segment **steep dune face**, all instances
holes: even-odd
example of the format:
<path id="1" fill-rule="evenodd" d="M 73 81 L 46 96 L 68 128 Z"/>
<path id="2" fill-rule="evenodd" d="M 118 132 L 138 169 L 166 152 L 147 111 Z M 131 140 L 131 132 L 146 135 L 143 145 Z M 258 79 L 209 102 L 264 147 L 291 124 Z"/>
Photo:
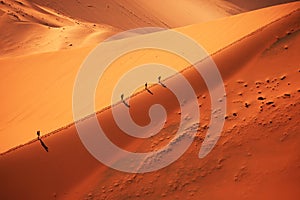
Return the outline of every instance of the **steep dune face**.
<path id="1" fill-rule="evenodd" d="M 0 59 L 0 66 L 5 66 L 0 69 L 0 73 L 3 77 L 0 81 L 1 91 L 5 91 L 6 97 L 0 100 L 3 107 L 1 114 L 0 129 L 0 136 L 3 143 L 0 147 L 0 151 L 3 152 L 11 148 L 35 138 L 35 133 L 38 128 L 43 134 L 48 133 L 72 122 L 72 94 L 74 81 L 79 68 L 82 62 L 94 46 L 85 48 L 74 48 L 70 50 L 9 58 L 4 58 Z M 211 54 L 227 46 L 261 27 L 286 15 L 296 9 L 299 4 L 284 5 L 278 7 L 274 7 L 234 16 L 213 22 L 179 28 L 178 31 L 183 33 L 193 38 L 207 50 Z M 157 52 L 147 53 L 142 51 L 135 55 L 138 58 L 142 55 L 143 59 L 129 59 L 122 66 L 125 71 L 139 63 L 136 60 L 147 62 L 155 61 L 159 63 L 169 64 L 179 70 L 185 69 L 188 65 L 179 59 L 162 56 L 158 56 Z M 104 83 L 107 88 L 104 92 L 96 94 L 96 110 L 99 110 L 106 106 L 110 105 L 110 100 L 111 92 L 114 86 L 113 81 Z M 112 69 L 119 69 L 120 62 L 116 62 Z"/>
<path id="2" fill-rule="evenodd" d="M 300 194 L 298 188 L 300 177 L 299 169 L 300 163 L 300 155 L 298 150 L 300 138 L 299 120 L 298 113 L 300 107 L 299 84 L 299 47 L 300 37 L 299 30 L 300 26 L 299 22 L 300 12 L 295 10 L 294 6 L 300 4 L 294 4 L 288 12 L 287 7 L 276 7 L 281 11 L 286 10 L 268 23 L 263 19 L 256 29 L 250 26 L 248 35 L 243 31 L 248 25 L 230 27 L 241 34 L 232 36 L 228 32 L 228 47 L 221 46 L 227 43 L 223 41 L 219 43 L 221 51 L 213 52 L 213 58 L 219 68 L 224 79 L 227 93 L 228 109 L 225 126 L 221 138 L 213 151 L 205 158 L 199 160 L 197 155 L 208 128 L 210 108 L 210 101 L 208 92 L 200 84 L 201 80 L 192 69 L 186 70 L 184 74 L 194 86 L 201 112 L 201 122 L 194 142 L 185 154 L 173 164 L 161 170 L 145 174 L 128 174 L 109 169 L 94 159 L 83 147 L 73 124 L 55 134 L 42 138 L 49 147 L 49 153 L 44 152 L 40 144 L 36 141 L 0 156 L 0 167 L 1 187 L 4 191 L 0 193 L 0 199 L 17 199 L 21 198 L 36 199 L 84 199 L 134 199 L 138 198 L 149 199 L 280 199 L 298 199 Z M 138 119 L 144 122 L 147 118 L 147 109 L 153 103 L 159 102 L 165 105 L 171 105 L 175 106 L 169 112 L 167 122 L 164 128 L 158 135 L 147 141 L 136 140 L 124 136 L 114 123 L 109 109 L 98 114 L 98 119 L 109 133 L 109 137 L 120 146 L 133 151 L 152 150 L 159 148 L 167 143 L 177 127 L 180 113 L 171 98 L 165 98 L 168 94 L 159 87 L 154 87 L 153 91 L 157 94 L 150 98 L 148 93 L 144 92 L 134 98 L 130 104 L 134 107 L 144 108 L 145 114 Z M 249 13 L 258 22 L 264 11 L 266 17 L 271 10 L 265 10 Z M 199 25 L 183 28 L 189 36 L 198 31 Z M 242 15 L 219 22 L 220 28 L 223 23 L 238 22 L 237 18 L 246 16 Z M 43 54 L 50 60 L 57 54 Z M 20 64 L 30 57 L 20 57 Z M 64 52 L 74 56 L 76 50 Z M 199 34 L 195 34 L 195 40 L 200 41 Z M 82 122 L 88 127 L 89 120 Z M 212 52 L 216 44 L 212 42 Z M 233 38 L 239 41 L 232 43 Z M 33 60 L 38 58 L 30 56 Z M 9 61 L 4 58 L 2 62 Z M 210 47 L 207 42 L 205 47 Z"/>
<path id="3" fill-rule="evenodd" d="M 222 48 L 227 46 L 244 37 L 262 27 L 268 24 L 277 20 L 294 10 L 299 9 L 299 2 L 284 5 L 276 6 L 255 11 L 251 11 L 237 16 L 231 16 L 224 19 L 220 19 L 209 22 L 206 22 L 199 24 L 177 28 L 176 30 L 196 39 L 209 53 L 214 53 Z"/>

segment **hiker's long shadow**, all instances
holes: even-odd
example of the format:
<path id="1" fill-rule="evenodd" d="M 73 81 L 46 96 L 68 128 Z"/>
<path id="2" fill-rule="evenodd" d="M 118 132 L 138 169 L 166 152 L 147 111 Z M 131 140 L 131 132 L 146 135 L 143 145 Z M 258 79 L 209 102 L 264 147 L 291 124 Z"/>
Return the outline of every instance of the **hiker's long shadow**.
<path id="1" fill-rule="evenodd" d="M 38 139 L 40 142 L 43 148 L 48 152 L 48 148 L 44 142 L 39 138 Z"/>
<path id="2" fill-rule="evenodd" d="M 121 99 L 123 103 L 126 107 L 130 108 L 130 105 L 127 103 L 126 102 L 124 99 L 124 94 L 121 94 Z"/>
<path id="3" fill-rule="evenodd" d="M 146 81 L 145 86 L 145 90 L 152 95 L 154 94 L 148 89 L 148 85 Z"/>

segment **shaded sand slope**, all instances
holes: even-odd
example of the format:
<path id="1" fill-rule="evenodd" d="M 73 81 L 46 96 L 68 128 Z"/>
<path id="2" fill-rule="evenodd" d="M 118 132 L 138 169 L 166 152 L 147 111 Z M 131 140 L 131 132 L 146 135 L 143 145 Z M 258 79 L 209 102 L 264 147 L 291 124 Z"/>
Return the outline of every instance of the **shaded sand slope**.
<path id="1" fill-rule="evenodd" d="M 4 58 L 0 59 L 0 73 L 3 77 L 0 80 L 0 90 L 5 92 L 5 98 L 1 98 L 1 104 L 3 108 L 0 114 L 0 139 L 3 143 L 0 147 L 0 152 L 3 152 L 11 148 L 35 138 L 35 133 L 38 128 L 44 134 L 52 131 L 72 122 L 72 92 L 74 80 L 81 63 L 93 47 L 87 47 L 57 52 L 52 52 L 27 56 L 22 56 L 11 58 Z M 180 28 L 179 31 L 191 37 L 201 44 L 209 53 L 213 53 L 267 24 L 280 18 L 286 15 L 299 7 L 299 3 L 294 3 L 246 13 L 200 25 L 196 25 Z M 127 59 L 126 62 L 116 62 L 111 68 L 117 80 L 119 77 L 116 72 L 125 72 L 129 69 L 140 64 L 151 62 L 164 63 L 180 70 L 188 66 L 188 63 L 184 62 L 180 59 L 158 54 L 160 52 L 147 52 L 142 51 L 135 54 L 136 58 L 142 57 L 144 59 Z M 96 94 L 96 109 L 99 110 L 110 104 L 110 96 L 116 80 L 109 78 L 109 83 L 101 84 L 106 86 L 105 90 Z M 273 41 L 277 34 L 273 33 L 269 39 Z M 217 32 L 214 27 L 219 27 Z M 124 40 L 125 45 L 129 40 Z M 285 34 L 284 30 L 281 34 Z M 107 75 L 111 77 L 111 73 Z"/>
<path id="2" fill-rule="evenodd" d="M 145 199 L 282 199 L 298 199 L 300 194 L 298 188 L 300 177 L 299 169 L 300 165 L 299 142 L 299 123 L 298 112 L 300 104 L 299 81 L 300 72 L 298 56 L 300 39 L 299 28 L 299 10 L 259 30 L 236 43 L 213 55 L 213 57 L 225 80 L 228 102 L 228 110 L 226 122 L 221 138 L 212 152 L 202 160 L 198 159 L 198 153 L 208 127 L 210 114 L 208 93 L 201 81 L 201 77 L 191 68 L 183 72 L 194 88 L 199 98 L 199 105 L 202 113 L 200 125 L 194 142 L 185 154 L 177 161 L 168 167 L 156 172 L 138 175 L 121 173 L 107 168 L 95 160 L 88 154 L 79 141 L 74 124 L 56 133 L 42 138 L 49 147 L 49 153 L 45 153 L 38 142 L 33 142 L 0 156 L 1 199 L 18 199 L 19 197 L 31 199 L 76 199 L 80 198 L 97 199 L 135 199 L 139 197 Z M 156 149 L 164 145 L 172 138 L 177 127 L 180 114 L 175 100 L 170 93 L 155 85 L 152 90 L 156 95 L 150 98 L 148 93 L 144 92 L 134 97 L 130 102 L 133 108 L 131 115 L 140 117 L 135 119 L 138 123 L 143 124 L 147 123 L 146 110 L 154 103 L 160 103 L 169 108 L 167 122 L 163 130 L 156 136 L 148 140 L 135 140 L 121 133 L 115 125 L 109 109 L 98 114 L 98 118 L 112 141 L 124 148 L 134 151 L 147 151 Z M 88 118 L 82 124 L 89 126 Z"/>
<path id="3" fill-rule="evenodd" d="M 225 1 L 230 2 L 237 6 L 238 6 L 243 9 L 248 10 L 253 10 L 257 9 L 271 6 L 285 3 L 294 2 L 298 0 L 258 0 L 260 1 L 255 0 L 251 1 L 237 0 L 227 0 Z"/>

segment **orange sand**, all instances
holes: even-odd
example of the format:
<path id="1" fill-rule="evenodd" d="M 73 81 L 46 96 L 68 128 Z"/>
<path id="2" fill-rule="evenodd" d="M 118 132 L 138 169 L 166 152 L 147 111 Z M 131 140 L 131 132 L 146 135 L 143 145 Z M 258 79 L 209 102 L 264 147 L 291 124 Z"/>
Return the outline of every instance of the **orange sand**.
<path id="1" fill-rule="evenodd" d="M 228 115 L 222 135 L 213 151 L 203 159 L 198 159 L 198 153 L 209 123 L 210 103 L 209 95 L 201 78 L 191 67 L 183 73 L 190 82 L 199 98 L 201 122 L 194 142 L 185 154 L 173 164 L 161 170 L 145 174 L 128 174 L 109 169 L 94 159 L 81 144 L 73 124 L 43 137 L 43 141 L 49 146 L 49 153 L 45 152 L 36 140 L 0 155 L 0 172 L 1 186 L 0 199 L 177 199 L 298 199 L 300 195 L 298 188 L 300 183 L 299 122 L 300 97 L 299 88 L 299 49 L 300 37 L 299 33 L 300 3 L 296 2 L 250 12 L 217 20 L 179 28 L 177 30 L 188 35 L 203 45 L 213 57 L 225 81 L 228 105 Z M 71 100 L 73 82 L 81 62 L 94 46 L 93 42 L 69 47 L 66 51 L 60 46 L 40 48 L 33 48 L 31 42 L 27 45 L 20 45 L 19 51 L 16 45 L 2 50 L 0 61 L 1 69 L 0 89 L 4 95 L 1 99 L 2 108 L 0 126 L 1 152 L 35 138 L 35 131 L 39 129 L 46 133 L 69 124 L 72 120 Z M 112 118 L 110 108 L 97 114 L 103 128 L 108 131 L 110 139 L 123 148 L 133 151 L 149 151 L 165 145 L 178 126 L 178 105 L 171 93 L 163 91 L 161 87 L 154 86 L 152 90 L 156 95 L 148 99 L 148 93 L 143 92 L 131 100 L 132 114 L 137 122 L 142 124 L 148 121 L 146 113 L 151 104 L 160 103 L 169 108 L 167 122 L 163 130 L 150 140 L 134 139 L 123 134 L 116 126 Z M 13 33 L 20 30 L 22 26 L 15 28 L 5 18 L 9 16 L 0 12 L 0 25 Z M 141 54 L 147 54 L 143 58 L 144 63 L 152 58 L 158 52 L 137 52 L 135 56 L 139 58 Z M 181 69 L 188 67 L 186 63 L 172 58 L 174 67 Z M 80 28 L 68 33 L 79 41 L 81 36 Z M 97 111 L 110 104 L 108 100 L 96 105 Z M 57 34 L 53 31 L 44 38 L 38 39 L 46 42 Z M 60 24 L 74 23 L 68 17 L 62 17 Z M 18 44 L 17 38 L 23 41 L 26 34 L 15 37 L 14 45 Z M 40 11 L 35 4 L 29 4 L 28 9 Z M 125 70 L 138 62 L 133 60 L 127 63 Z M 171 60 L 165 55 L 157 61 L 167 62 Z M 9 41 L 1 40 L 3 46 L 8 47 Z M 115 25 L 106 22 L 105 28 Z M 57 44 L 61 44 L 61 40 L 52 39 Z M 44 35 L 40 28 L 34 29 Z M 48 18 L 47 23 L 51 23 L 52 18 Z M 257 100 L 261 95 L 265 100 Z M 62 16 L 71 16 L 69 12 Z M 53 9 L 54 4 L 47 6 Z M 106 96 L 110 95 L 108 90 Z"/>

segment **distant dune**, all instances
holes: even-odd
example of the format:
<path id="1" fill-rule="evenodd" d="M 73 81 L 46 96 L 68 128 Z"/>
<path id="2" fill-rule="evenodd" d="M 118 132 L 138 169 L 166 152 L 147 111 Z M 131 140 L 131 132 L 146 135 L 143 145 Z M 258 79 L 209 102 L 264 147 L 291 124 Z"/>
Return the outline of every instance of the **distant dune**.
<path id="1" fill-rule="evenodd" d="M 0 4 L 0 24 L 2 31 L 0 37 L 0 56 L 19 56 L 44 52 L 57 51 L 67 49 L 79 48 L 96 44 L 103 40 L 109 36 L 121 31 L 141 27 L 150 26 L 170 28 L 180 27 L 238 14 L 246 11 L 277 4 L 280 1 L 247 1 L 252 3 L 244 3 L 245 1 L 234 1 L 214 0 L 210 1 L 202 0 L 198 0 L 186 1 L 182 0 L 174 2 L 170 0 L 162 2 L 158 0 L 151 1 L 141 0 L 138 1 L 134 0 L 109 1 L 101 0 L 86 0 L 82 1 L 76 0 L 61 1 L 25 0 L 13 1 L 15 0 L 2 0 Z"/>
<path id="2" fill-rule="evenodd" d="M 292 2 L 296 2 L 298 0 L 258 0 L 260 1 L 256 0 L 249 1 L 241 0 L 224 0 L 231 3 L 239 7 L 248 11 L 262 8 L 276 5 L 281 4 Z"/>
<path id="3" fill-rule="evenodd" d="M 24 6 L 33 16 L 25 16 L 20 21 L 30 19 L 30 22 L 16 22 L 13 15 L 2 11 L 0 25 L 8 30 L 13 35 L 0 44 L 5 48 L 0 59 L 0 89 L 5 96 L 1 99 L 0 128 L 1 152 L 17 147 L 0 155 L 0 172 L 1 186 L 0 199 L 193 199 L 298 199 L 300 195 L 299 187 L 300 181 L 299 123 L 300 95 L 299 81 L 300 71 L 299 60 L 300 44 L 300 3 L 296 2 L 262 9 L 231 16 L 227 13 L 217 11 L 223 18 L 191 25 L 189 19 L 183 19 L 183 27 L 178 27 L 171 17 L 157 11 L 147 13 L 137 4 L 115 3 L 106 3 L 102 9 L 112 9 L 132 16 L 133 23 L 105 18 L 100 19 L 90 11 L 96 7 L 96 1 L 85 1 L 85 8 L 70 1 L 55 2 L 37 1 L 23 3 L 3 1 L 1 11 L 4 6 L 13 7 Z M 144 25 L 144 19 L 152 25 L 172 27 L 199 42 L 212 56 L 225 82 L 228 105 L 225 126 L 217 145 L 207 157 L 199 160 L 198 152 L 209 127 L 210 117 L 210 98 L 202 79 L 191 67 L 181 73 L 190 81 L 197 96 L 201 113 L 200 122 L 195 140 L 186 153 L 178 160 L 168 167 L 155 172 L 143 174 L 129 174 L 110 169 L 94 159 L 82 145 L 72 121 L 72 91 L 74 79 L 82 61 L 100 40 L 92 35 L 103 31 L 103 37 L 122 30 Z M 135 139 L 124 134 L 114 122 L 110 108 L 97 113 L 97 117 L 111 140 L 121 147 L 131 151 L 152 151 L 163 146 L 172 139 L 180 118 L 179 105 L 170 92 L 166 92 L 163 87 L 153 86 L 152 90 L 156 95 L 150 98 L 145 90 L 130 100 L 132 107 L 132 114 L 139 123 L 144 124 L 148 121 L 147 111 L 152 104 L 159 103 L 169 108 L 167 122 L 161 132 L 149 140 Z M 158 61 L 169 63 L 180 71 L 190 66 L 178 59 L 160 59 L 159 54 L 150 54 L 146 52 L 135 53 L 136 58 L 123 65 L 125 71 L 138 60 L 147 61 L 158 55 Z M 97 111 L 110 104 L 108 100 L 100 100 L 103 96 L 108 97 L 115 80 L 112 76 L 105 93 L 97 94 Z M 257 4 L 242 5 L 240 1 L 231 1 L 236 4 L 222 4 L 235 9 L 234 13 L 265 6 Z M 25 24 L 29 24 L 30 30 L 43 37 L 34 42 L 30 36 L 28 44 L 20 44 L 29 33 L 20 32 L 27 29 Z M 38 141 L 33 140 L 38 129 L 45 134 L 42 138 L 49 148 L 49 153 L 45 152 Z M 148 9 L 158 9 L 146 0 L 143 4 Z M 53 41 L 52 45 L 38 46 L 40 41 Z M 181 4 L 177 4 L 173 10 L 179 17 Z M 48 16 L 42 26 L 39 20 L 44 14 Z M 60 31 L 68 40 L 57 39 Z M 82 122 L 84 126 L 89 126 L 89 118 Z M 77 44 L 83 37 L 87 43 Z M 10 43 L 21 47 L 15 46 L 9 49 Z M 94 30 L 87 34 L 81 31 Z M 269 1 L 263 1 L 267 7 Z M 21 23 L 15 27 L 13 23 Z M 97 23 L 95 30 L 93 23 Z"/>
<path id="4" fill-rule="evenodd" d="M 39 0 L 25 1 L 2 0 L 0 4 L 0 25 L 2 29 L 6 31 L 1 34 L 0 43 L 1 50 L 0 55 L 9 56 L 33 54 L 44 52 L 55 51 L 82 47 L 96 44 L 114 33 L 135 28 L 149 26 L 171 28 L 188 25 L 240 13 L 242 10 L 232 4 L 226 2 L 208 1 L 177 1 L 176 3 L 172 1 L 166 1 L 162 3 L 159 1 L 130 1 L 126 0 L 118 1 L 97 1 L 91 0 L 79 1 L 75 0 L 63 1 L 43 1 Z M 182 8 L 184 4 L 185 9 Z"/>

